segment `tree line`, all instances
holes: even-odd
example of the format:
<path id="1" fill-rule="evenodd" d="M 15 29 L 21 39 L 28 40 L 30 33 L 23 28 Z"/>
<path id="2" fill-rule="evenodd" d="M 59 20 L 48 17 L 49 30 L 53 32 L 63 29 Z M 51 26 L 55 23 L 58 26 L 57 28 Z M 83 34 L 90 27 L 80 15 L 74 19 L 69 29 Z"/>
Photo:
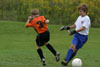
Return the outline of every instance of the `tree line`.
<path id="1" fill-rule="evenodd" d="M 69 25 L 74 23 L 79 15 L 78 10 L 77 11 L 78 6 L 82 3 L 86 3 L 88 5 L 89 9 L 88 11 L 89 11 L 88 15 L 89 15 L 91 19 L 92 27 L 100 27 L 100 7 L 99 9 L 100 4 L 100 0 L 0 0 L 0 20 L 5 20 L 20 21 L 26 21 L 29 15 L 30 15 L 30 11 L 35 8 L 38 8 L 40 11 L 40 15 L 44 15 L 46 18 L 50 19 L 50 23 L 53 24 L 58 24 Z"/>

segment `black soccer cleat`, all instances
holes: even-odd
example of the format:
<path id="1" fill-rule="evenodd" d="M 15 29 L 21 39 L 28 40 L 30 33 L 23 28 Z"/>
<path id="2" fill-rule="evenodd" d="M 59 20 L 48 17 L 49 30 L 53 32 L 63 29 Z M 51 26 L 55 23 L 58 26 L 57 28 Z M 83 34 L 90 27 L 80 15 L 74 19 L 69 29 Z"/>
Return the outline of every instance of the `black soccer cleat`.
<path id="1" fill-rule="evenodd" d="M 60 59 L 60 53 L 58 51 L 56 54 L 56 61 L 57 63 Z"/>
<path id="2" fill-rule="evenodd" d="M 64 66 L 67 66 L 68 62 L 67 64 L 67 61 L 63 60 L 65 61 L 63 61 L 60 63 Z"/>
<path id="3" fill-rule="evenodd" d="M 44 58 L 40 61 L 42 61 L 42 65 L 45 66 L 46 66 L 45 59 Z"/>

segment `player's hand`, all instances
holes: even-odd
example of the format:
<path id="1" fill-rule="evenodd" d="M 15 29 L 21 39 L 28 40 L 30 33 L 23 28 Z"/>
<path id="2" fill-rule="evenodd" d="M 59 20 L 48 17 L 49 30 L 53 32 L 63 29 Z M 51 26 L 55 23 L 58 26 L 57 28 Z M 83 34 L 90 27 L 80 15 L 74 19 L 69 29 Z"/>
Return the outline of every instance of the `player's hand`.
<path id="1" fill-rule="evenodd" d="M 69 30 L 71 28 L 69 27 L 62 26 L 60 29 L 60 31 L 65 30 Z"/>
<path id="2" fill-rule="evenodd" d="M 49 23 L 49 19 L 47 19 L 46 18 L 45 23 Z"/>
<path id="3" fill-rule="evenodd" d="M 33 17 L 31 16 L 28 17 L 29 23 L 33 20 Z"/>
<path id="4" fill-rule="evenodd" d="M 72 31 L 70 31 L 70 35 L 72 35 L 76 33 L 76 31 L 74 30 Z"/>
<path id="5" fill-rule="evenodd" d="M 30 20 L 33 18 L 30 16 L 27 18 Z"/>

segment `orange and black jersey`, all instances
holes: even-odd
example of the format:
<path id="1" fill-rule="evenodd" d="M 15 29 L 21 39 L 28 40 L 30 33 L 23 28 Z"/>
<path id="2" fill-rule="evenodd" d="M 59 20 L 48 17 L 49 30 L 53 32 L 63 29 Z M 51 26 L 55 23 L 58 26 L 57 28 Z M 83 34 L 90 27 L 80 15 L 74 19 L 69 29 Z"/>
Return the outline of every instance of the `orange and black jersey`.
<path id="1" fill-rule="evenodd" d="M 33 20 L 29 23 L 26 24 L 26 27 L 33 27 L 37 32 L 39 34 L 46 32 L 48 29 L 46 22 L 45 24 L 45 20 L 46 20 L 44 16 L 40 16 L 33 18 Z"/>

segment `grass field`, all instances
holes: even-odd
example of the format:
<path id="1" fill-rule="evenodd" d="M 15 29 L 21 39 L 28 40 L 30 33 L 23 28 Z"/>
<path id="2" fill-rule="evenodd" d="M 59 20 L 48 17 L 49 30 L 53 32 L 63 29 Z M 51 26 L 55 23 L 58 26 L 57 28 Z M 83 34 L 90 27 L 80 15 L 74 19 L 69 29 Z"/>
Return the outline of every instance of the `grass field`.
<path id="1" fill-rule="evenodd" d="M 0 67 L 44 67 L 41 64 L 40 59 L 37 53 L 36 48 L 35 40 L 36 36 L 36 31 L 35 33 L 34 29 L 30 28 L 25 28 L 25 23 L 23 22 L 18 22 L 4 21 L 0 21 Z M 56 50 L 60 52 L 61 54 L 61 58 L 60 62 L 57 63 L 55 60 L 55 58 L 51 52 L 44 46 L 42 47 L 46 61 L 47 66 L 45 67 L 62 67 L 62 65 L 60 63 L 66 55 L 67 51 L 71 44 L 72 36 L 69 36 L 67 32 L 65 31 L 60 32 L 59 29 L 62 26 L 60 25 L 51 25 L 49 24 L 48 26 L 51 33 L 51 38 L 50 42 Z M 100 67 L 100 28 L 91 28 L 90 31 L 90 33 L 88 41 L 84 46 L 82 49 L 80 49 L 78 53 L 75 57 L 81 58 L 83 62 L 83 67 Z M 68 67 L 71 67 L 71 62 L 70 62 Z"/>

